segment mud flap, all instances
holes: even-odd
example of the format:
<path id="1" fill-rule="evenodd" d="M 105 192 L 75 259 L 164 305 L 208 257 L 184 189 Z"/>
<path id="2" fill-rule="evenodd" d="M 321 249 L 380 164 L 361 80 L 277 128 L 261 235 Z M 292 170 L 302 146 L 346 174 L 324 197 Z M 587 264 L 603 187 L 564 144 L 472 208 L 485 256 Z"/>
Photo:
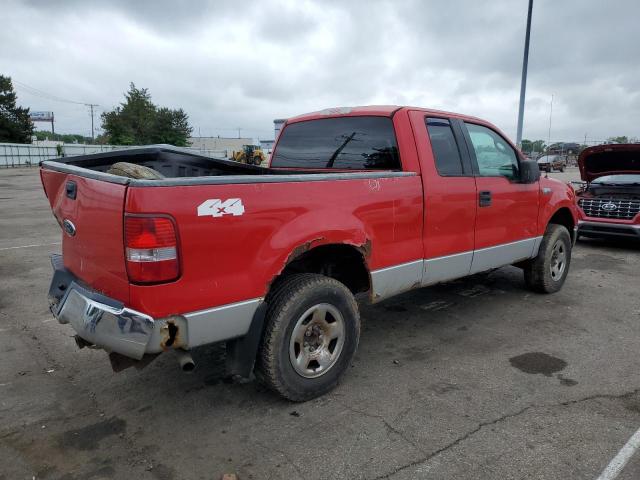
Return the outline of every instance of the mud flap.
<path id="1" fill-rule="evenodd" d="M 259 345 L 261 341 L 266 313 L 268 305 L 267 302 L 262 302 L 255 312 L 248 332 L 245 336 L 235 339 L 226 342 L 226 373 L 230 376 L 238 376 L 248 378 L 252 372 L 255 362 Z"/>

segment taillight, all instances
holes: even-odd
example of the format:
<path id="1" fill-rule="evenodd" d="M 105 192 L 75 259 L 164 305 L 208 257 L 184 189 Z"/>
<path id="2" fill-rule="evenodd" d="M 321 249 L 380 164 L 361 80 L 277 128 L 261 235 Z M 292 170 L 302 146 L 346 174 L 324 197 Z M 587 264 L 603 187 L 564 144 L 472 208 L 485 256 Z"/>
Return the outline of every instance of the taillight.
<path id="1" fill-rule="evenodd" d="M 130 281 L 134 283 L 159 283 L 175 280 L 179 275 L 178 247 L 176 230 L 173 221 L 166 217 L 125 215 L 125 242 L 127 270 Z"/>

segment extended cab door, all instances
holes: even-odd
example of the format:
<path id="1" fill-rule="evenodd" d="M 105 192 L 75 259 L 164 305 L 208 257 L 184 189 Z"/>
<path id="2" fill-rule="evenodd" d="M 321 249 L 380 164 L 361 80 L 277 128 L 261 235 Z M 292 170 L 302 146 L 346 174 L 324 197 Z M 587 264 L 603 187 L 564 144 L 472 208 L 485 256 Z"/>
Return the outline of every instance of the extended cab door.
<path id="1" fill-rule="evenodd" d="M 467 122 L 457 121 L 463 130 L 475 171 L 477 191 L 477 204 L 475 228 L 475 247 L 470 274 L 517 262 L 531 257 L 538 244 L 537 227 L 539 192 L 539 183 L 526 184 L 520 183 L 519 154 L 501 134 L 485 125 Z"/>
<path id="2" fill-rule="evenodd" d="M 458 125 L 451 118 L 429 114 L 422 111 L 412 111 L 410 115 L 421 167 L 424 193 L 424 219 L 423 240 L 425 256 L 423 279 L 422 285 L 428 285 L 468 275 L 471 267 L 474 244 L 474 232 L 477 205 L 476 184 L 464 137 Z"/>

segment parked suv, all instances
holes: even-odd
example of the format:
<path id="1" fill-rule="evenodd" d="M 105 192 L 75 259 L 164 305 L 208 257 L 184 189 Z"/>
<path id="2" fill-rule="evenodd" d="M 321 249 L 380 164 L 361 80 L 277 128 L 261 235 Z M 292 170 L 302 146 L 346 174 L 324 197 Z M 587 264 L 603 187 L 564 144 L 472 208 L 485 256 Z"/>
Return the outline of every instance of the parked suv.
<path id="1" fill-rule="evenodd" d="M 640 239 L 640 144 L 615 144 L 590 147 L 584 150 L 579 157 L 578 162 L 582 178 L 587 185 L 576 193 L 581 216 L 578 227 L 578 235 L 587 237 L 631 238 Z"/>
<path id="2" fill-rule="evenodd" d="M 551 172 L 553 170 L 564 172 L 567 164 L 566 157 L 562 155 L 543 155 L 536 160 L 541 171 Z"/>

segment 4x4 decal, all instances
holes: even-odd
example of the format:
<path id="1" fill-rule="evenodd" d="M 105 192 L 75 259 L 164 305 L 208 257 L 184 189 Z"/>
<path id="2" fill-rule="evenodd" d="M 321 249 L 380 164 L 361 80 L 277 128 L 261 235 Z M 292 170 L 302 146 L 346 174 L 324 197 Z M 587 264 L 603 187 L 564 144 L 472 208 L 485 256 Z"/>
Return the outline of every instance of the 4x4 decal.
<path id="1" fill-rule="evenodd" d="M 226 200 L 216 199 L 208 199 L 198 206 L 197 211 L 197 216 L 204 216 L 221 217 L 225 215 L 242 216 L 245 210 L 241 198 L 231 198 Z"/>

